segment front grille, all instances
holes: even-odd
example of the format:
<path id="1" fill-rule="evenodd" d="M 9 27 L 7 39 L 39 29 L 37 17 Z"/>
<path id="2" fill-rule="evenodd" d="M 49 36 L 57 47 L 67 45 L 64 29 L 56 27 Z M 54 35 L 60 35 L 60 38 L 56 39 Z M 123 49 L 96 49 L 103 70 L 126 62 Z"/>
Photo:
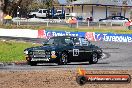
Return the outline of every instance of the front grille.
<path id="1" fill-rule="evenodd" d="M 33 51 L 33 55 L 45 55 L 45 51 Z"/>
<path id="2" fill-rule="evenodd" d="M 39 51 L 41 50 L 36 50 L 38 51 L 33 51 L 33 57 L 48 57 L 49 59 L 50 56 L 50 52 L 47 52 L 43 50 Z"/>
<path id="3" fill-rule="evenodd" d="M 43 50 L 44 51 L 36 50 L 38 51 L 33 51 L 33 57 L 46 57 L 45 51 Z"/>

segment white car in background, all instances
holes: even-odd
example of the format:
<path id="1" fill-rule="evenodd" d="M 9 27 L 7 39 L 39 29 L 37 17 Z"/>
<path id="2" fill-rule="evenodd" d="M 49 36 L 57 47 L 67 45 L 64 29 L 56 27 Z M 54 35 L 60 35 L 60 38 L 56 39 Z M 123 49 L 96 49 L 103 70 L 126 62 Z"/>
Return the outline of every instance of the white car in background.
<path id="1" fill-rule="evenodd" d="M 47 17 L 48 11 L 48 9 L 38 9 L 38 11 L 32 12 L 30 12 L 29 16 L 38 17 Z"/>
<path id="2" fill-rule="evenodd" d="M 124 23 L 129 21 L 129 19 L 122 16 L 112 16 L 104 19 L 100 19 L 99 22 L 110 23 L 108 22 L 115 23 Z"/>

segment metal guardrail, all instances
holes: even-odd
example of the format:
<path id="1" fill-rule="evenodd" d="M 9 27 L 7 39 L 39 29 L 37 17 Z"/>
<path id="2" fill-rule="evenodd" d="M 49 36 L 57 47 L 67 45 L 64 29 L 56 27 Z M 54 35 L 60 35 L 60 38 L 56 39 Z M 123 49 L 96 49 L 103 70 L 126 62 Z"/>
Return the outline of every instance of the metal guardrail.
<path id="1" fill-rule="evenodd" d="M 13 24 L 17 24 L 17 26 L 22 25 L 41 25 L 49 27 L 50 26 L 59 26 L 57 25 L 63 26 L 67 26 L 71 27 L 71 26 L 68 25 L 72 25 L 67 23 L 66 22 L 64 19 L 35 19 L 37 18 L 27 19 L 22 18 L 20 19 L 13 19 Z M 80 27 L 86 26 L 84 27 L 93 27 L 91 26 L 99 27 L 99 28 L 103 26 L 110 26 L 108 27 L 115 26 L 121 26 L 125 27 L 125 24 L 121 22 L 96 22 L 82 21 L 79 20 L 79 22 L 78 20 L 76 24 L 73 24 L 72 28 L 73 27 L 79 28 Z"/>

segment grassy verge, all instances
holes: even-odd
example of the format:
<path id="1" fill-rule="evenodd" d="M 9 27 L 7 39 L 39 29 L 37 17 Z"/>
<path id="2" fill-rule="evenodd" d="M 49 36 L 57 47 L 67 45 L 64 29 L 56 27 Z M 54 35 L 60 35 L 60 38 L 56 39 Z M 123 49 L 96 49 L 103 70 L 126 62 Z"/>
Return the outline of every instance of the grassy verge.
<path id="1" fill-rule="evenodd" d="M 32 46 L 37 46 L 37 44 L 27 43 L 22 42 L 8 41 L 0 41 L 0 62 L 10 62 L 21 61 L 25 60 L 25 56 L 23 52 L 24 49 Z"/>
<path id="2" fill-rule="evenodd" d="M 132 30 L 128 30 L 127 28 L 119 26 L 120 27 L 106 27 L 108 26 L 104 27 L 100 27 L 102 28 L 96 27 L 86 27 L 72 28 L 64 26 L 52 26 L 48 27 L 44 26 L 37 26 L 31 25 L 33 26 L 29 25 L 25 25 L 19 26 L 18 27 L 15 25 L 11 25 L 9 26 L 8 24 L 8 26 L 0 24 L 0 28 L 13 29 L 33 29 L 37 30 L 42 29 L 55 30 L 59 30 L 57 31 L 61 30 L 68 31 L 73 31 L 88 32 L 96 32 L 111 33 L 126 34 L 132 34 Z"/>

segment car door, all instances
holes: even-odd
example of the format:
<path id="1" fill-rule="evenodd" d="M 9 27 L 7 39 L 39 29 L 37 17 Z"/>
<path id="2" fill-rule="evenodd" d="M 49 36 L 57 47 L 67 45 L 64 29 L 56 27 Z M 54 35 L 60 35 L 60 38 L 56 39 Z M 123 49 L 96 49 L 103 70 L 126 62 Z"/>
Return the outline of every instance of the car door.
<path id="1" fill-rule="evenodd" d="M 40 9 L 36 15 L 38 17 L 42 17 L 42 9 L 41 11 Z"/>
<path id="2" fill-rule="evenodd" d="M 85 53 L 84 55 L 85 51 L 85 49 L 82 45 L 80 38 L 74 38 L 73 43 L 74 41 L 74 44 L 71 49 L 70 51 L 69 49 L 70 53 L 69 51 L 70 54 L 69 55 L 71 59 L 69 60 L 74 61 L 84 61 L 85 58 L 84 57 Z"/>
<path id="3" fill-rule="evenodd" d="M 84 51 L 83 56 L 83 61 L 84 61 L 88 60 L 91 56 L 92 50 L 90 42 L 86 39 L 85 38 L 81 38 L 82 46 Z"/>

